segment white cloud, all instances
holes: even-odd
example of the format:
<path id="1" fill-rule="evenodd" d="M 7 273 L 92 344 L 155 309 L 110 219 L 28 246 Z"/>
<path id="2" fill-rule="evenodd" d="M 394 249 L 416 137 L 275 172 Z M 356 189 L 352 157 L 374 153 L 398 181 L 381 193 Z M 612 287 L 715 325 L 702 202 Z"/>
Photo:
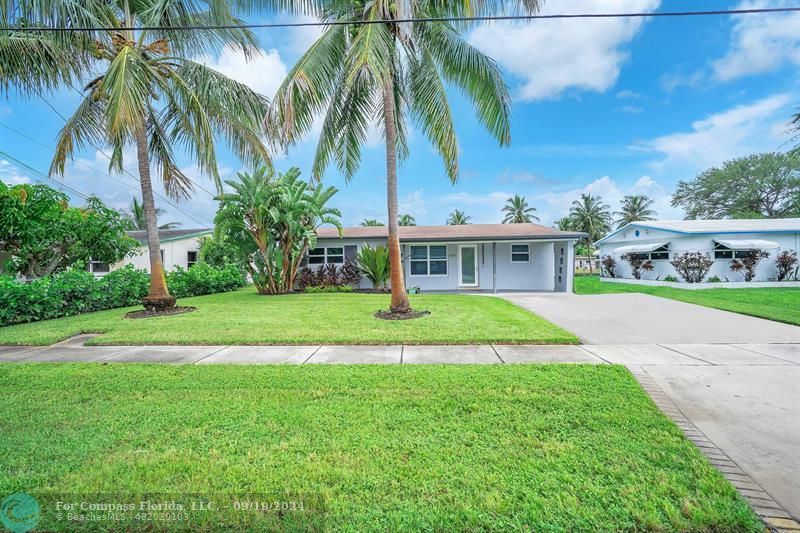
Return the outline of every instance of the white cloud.
<path id="1" fill-rule="evenodd" d="M 734 24 L 731 34 L 729 50 L 726 55 L 711 64 L 713 78 L 718 81 L 727 81 L 744 76 L 773 71 L 785 63 L 800 65 L 800 12 L 751 15 L 733 15 Z M 776 7 L 788 7 L 797 3 L 786 0 L 748 0 L 740 3 L 736 9 L 746 9 Z"/>
<path id="2" fill-rule="evenodd" d="M 518 97 L 528 101 L 557 98 L 570 89 L 604 92 L 616 83 L 622 66 L 629 56 L 625 47 L 639 33 L 646 19 L 639 18 L 574 19 L 541 20 L 523 23 L 498 23 L 477 28 L 470 36 L 470 42 L 492 57 L 512 75 L 522 80 L 522 85 L 518 90 Z M 613 2 L 587 1 L 553 2 L 544 3 L 542 14 L 567 13 L 588 13 L 616 11 L 653 12 L 658 6 L 661 0 L 620 0 Z"/>
<path id="3" fill-rule="evenodd" d="M 644 110 L 643 106 L 626 105 L 618 108 L 616 109 L 619 111 L 625 113 L 635 114 L 642 113 Z"/>
<path id="4" fill-rule="evenodd" d="M 265 51 L 259 49 L 257 54 L 248 61 L 246 57 L 242 52 L 227 45 L 218 57 L 205 56 L 198 58 L 197 62 L 202 63 L 215 70 L 239 82 L 247 85 L 256 92 L 272 98 L 287 74 L 287 68 L 281 58 L 279 51 L 275 49 Z"/>
<path id="5" fill-rule="evenodd" d="M 789 94 L 778 94 L 744 105 L 740 105 L 693 122 L 690 131 L 673 133 L 642 142 L 635 146 L 641 149 L 662 154 L 663 158 L 655 164 L 659 167 L 672 163 L 686 164 L 699 169 L 719 164 L 731 158 L 747 155 L 752 152 L 778 149 L 783 141 L 776 125 L 786 121 L 787 110 L 790 106 L 791 98 Z"/>
<path id="6" fill-rule="evenodd" d="M 31 183 L 30 178 L 22 173 L 20 169 L 10 162 L 4 159 L 0 159 L 0 181 L 1 181 L 10 186 Z"/>
<path id="7" fill-rule="evenodd" d="M 621 90 L 616 93 L 616 98 L 623 99 L 632 99 L 637 100 L 642 98 L 641 94 L 631 90 Z"/>

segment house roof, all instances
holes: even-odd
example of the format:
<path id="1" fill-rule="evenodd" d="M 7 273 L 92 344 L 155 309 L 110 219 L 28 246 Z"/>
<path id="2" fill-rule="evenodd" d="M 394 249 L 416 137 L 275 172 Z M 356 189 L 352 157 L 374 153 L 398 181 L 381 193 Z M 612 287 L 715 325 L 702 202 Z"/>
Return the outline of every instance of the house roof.
<path id="1" fill-rule="evenodd" d="M 646 221 L 635 222 L 622 227 L 599 240 L 598 244 L 604 242 L 621 231 L 636 227 L 650 228 L 682 234 L 718 234 L 723 233 L 727 234 L 744 233 L 787 233 L 800 232 L 800 218 L 785 218 L 783 219 L 731 219 L 709 220 L 680 220 Z"/>
<path id="2" fill-rule="evenodd" d="M 195 228 L 193 229 L 177 229 L 159 230 L 158 232 L 160 242 L 166 242 L 196 237 L 212 233 L 213 230 L 208 228 Z M 128 235 L 143 244 L 147 244 L 147 232 L 144 230 L 127 231 Z"/>
<path id="3" fill-rule="evenodd" d="M 516 240 L 565 239 L 577 239 L 586 235 L 579 232 L 564 232 L 537 224 L 525 223 L 523 224 L 477 224 L 434 226 L 400 226 L 399 231 L 400 239 L 405 242 L 440 241 Z M 342 234 L 342 238 L 354 238 L 358 239 L 375 238 L 387 238 L 389 229 L 385 226 L 369 226 L 344 228 Z M 339 238 L 339 234 L 336 228 L 326 227 L 317 229 L 318 238 Z"/>

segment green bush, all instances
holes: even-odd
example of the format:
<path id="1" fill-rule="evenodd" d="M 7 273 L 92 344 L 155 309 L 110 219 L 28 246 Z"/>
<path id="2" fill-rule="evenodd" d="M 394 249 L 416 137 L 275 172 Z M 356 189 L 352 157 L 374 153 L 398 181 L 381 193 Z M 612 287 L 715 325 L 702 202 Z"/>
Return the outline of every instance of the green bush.
<path id="1" fill-rule="evenodd" d="M 358 253 L 357 260 L 358 266 L 361 271 L 371 282 L 375 290 L 385 289 L 390 277 L 390 262 L 388 246 L 380 245 L 374 248 L 365 244 Z"/>
<path id="2" fill-rule="evenodd" d="M 303 292 L 308 293 L 316 294 L 317 293 L 328 293 L 349 292 L 353 292 L 353 287 L 349 285 L 329 285 L 325 286 L 309 286 L 305 287 Z"/>
<path id="3" fill-rule="evenodd" d="M 149 290 L 150 276 L 145 270 L 136 270 L 131 264 L 98 278 L 86 271 L 70 269 L 26 283 L 9 276 L 0 276 L 0 326 L 36 321 L 119 307 L 138 305 Z M 179 298 L 234 290 L 245 285 L 247 281 L 235 265 L 230 265 L 219 269 L 203 264 L 196 264 L 187 270 L 179 269 L 166 275 L 170 291 Z"/>

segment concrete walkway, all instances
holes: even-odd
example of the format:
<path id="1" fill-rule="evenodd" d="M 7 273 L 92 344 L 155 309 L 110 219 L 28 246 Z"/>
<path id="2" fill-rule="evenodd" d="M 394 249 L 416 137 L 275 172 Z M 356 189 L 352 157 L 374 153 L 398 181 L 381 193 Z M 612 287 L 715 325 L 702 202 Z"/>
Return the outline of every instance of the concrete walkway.
<path id="1" fill-rule="evenodd" d="M 684 343 L 638 344 L 625 343 L 628 338 L 616 337 L 616 343 L 561 346 L 482 345 L 478 346 L 318 346 L 83 346 L 93 335 L 82 335 L 48 347 L 0 347 L 0 363 L 64 362 L 215 364 L 500 364 L 557 362 L 626 365 L 660 406 L 751 502 L 764 519 L 776 524 L 800 518 L 800 414 L 800 344 L 753 343 L 743 344 Z M 658 400 L 661 394 L 670 403 L 666 407 Z"/>
<path id="2" fill-rule="evenodd" d="M 504 293 L 500 296 L 545 318 L 575 334 L 586 344 L 737 343 L 800 343 L 800 327 L 650 295 L 637 293 L 586 295 L 559 293 Z"/>

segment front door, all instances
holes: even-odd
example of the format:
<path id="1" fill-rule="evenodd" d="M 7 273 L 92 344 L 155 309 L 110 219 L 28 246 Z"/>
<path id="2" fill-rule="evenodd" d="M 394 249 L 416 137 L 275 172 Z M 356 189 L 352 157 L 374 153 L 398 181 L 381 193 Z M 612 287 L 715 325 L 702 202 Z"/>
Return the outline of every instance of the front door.
<path id="1" fill-rule="evenodd" d="M 459 245 L 459 285 L 465 287 L 477 287 L 478 281 L 477 245 Z"/>

